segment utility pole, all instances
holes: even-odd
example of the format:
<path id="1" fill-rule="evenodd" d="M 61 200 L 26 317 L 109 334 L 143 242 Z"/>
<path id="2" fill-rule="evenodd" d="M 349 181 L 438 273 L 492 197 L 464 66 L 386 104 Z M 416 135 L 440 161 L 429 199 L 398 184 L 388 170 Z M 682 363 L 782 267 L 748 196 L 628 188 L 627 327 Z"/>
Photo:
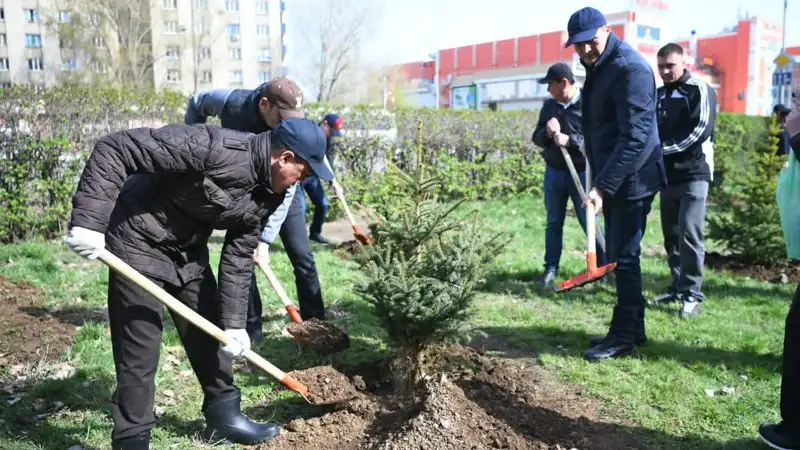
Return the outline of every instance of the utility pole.
<path id="1" fill-rule="evenodd" d="M 784 0 L 783 16 L 782 33 L 782 50 L 785 51 L 786 28 L 786 17 L 788 6 L 788 0 Z"/>
<path id="2" fill-rule="evenodd" d="M 435 68 L 434 77 L 435 101 L 435 108 L 439 110 L 440 100 L 440 94 L 439 71 L 440 71 L 439 64 L 439 54 L 438 50 L 434 53 L 429 54 L 429 58 L 430 57 L 434 59 L 434 64 Z"/>
<path id="3" fill-rule="evenodd" d="M 196 93 L 198 89 L 197 70 L 198 55 L 196 38 L 195 33 L 196 33 L 195 22 L 195 0 L 190 1 L 191 21 L 191 29 L 193 68 L 193 92 Z"/>

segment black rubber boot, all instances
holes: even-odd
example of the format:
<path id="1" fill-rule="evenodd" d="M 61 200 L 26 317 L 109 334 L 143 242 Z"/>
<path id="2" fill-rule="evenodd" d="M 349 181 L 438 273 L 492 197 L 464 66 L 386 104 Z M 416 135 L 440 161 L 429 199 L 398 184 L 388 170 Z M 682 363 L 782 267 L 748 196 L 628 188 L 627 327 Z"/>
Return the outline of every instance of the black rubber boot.
<path id="1" fill-rule="evenodd" d="M 204 433 L 204 438 L 212 442 L 227 441 L 239 444 L 253 444 L 265 442 L 274 439 L 279 433 L 279 428 L 276 424 L 270 423 L 261 424 L 252 421 L 242 414 L 240 408 L 241 396 L 238 391 L 227 395 L 206 400 L 206 406 L 204 412 L 206 420 L 206 429 Z"/>
<path id="2" fill-rule="evenodd" d="M 149 450 L 149 445 L 151 436 L 149 431 L 143 432 L 135 436 L 129 438 L 118 440 L 113 440 L 112 445 L 112 450 Z"/>

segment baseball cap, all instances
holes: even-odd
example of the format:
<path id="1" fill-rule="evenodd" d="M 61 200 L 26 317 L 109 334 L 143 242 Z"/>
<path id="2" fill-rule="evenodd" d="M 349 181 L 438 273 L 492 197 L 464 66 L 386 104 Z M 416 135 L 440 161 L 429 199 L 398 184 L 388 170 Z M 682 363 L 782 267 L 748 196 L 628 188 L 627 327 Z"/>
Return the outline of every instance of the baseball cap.
<path id="1" fill-rule="evenodd" d="M 541 84 L 546 84 L 552 81 L 559 81 L 565 78 L 574 83 L 574 76 L 570 66 L 564 63 L 557 63 L 550 66 L 544 78 L 541 78 L 537 81 Z"/>
<path id="2" fill-rule="evenodd" d="M 565 44 L 565 48 L 575 43 L 588 41 L 592 39 L 596 36 L 598 29 L 606 25 L 606 19 L 600 11 L 591 7 L 585 7 L 572 14 L 568 22 L 568 32 L 569 38 Z"/>
<path id="3" fill-rule="evenodd" d="M 328 114 L 324 117 L 323 121 L 327 123 L 331 130 L 331 136 L 338 136 L 341 134 L 341 130 L 343 126 L 343 119 L 339 116 L 335 114 Z"/>
<path id="4" fill-rule="evenodd" d="M 258 94 L 268 99 L 270 103 L 279 106 L 281 119 L 296 118 L 305 118 L 303 106 L 303 93 L 299 86 L 293 81 L 286 77 L 277 77 L 260 85 L 256 90 Z"/>
<path id="5" fill-rule="evenodd" d="M 274 131 L 278 139 L 283 145 L 309 164 L 314 173 L 323 181 L 329 181 L 333 180 L 333 174 L 325 163 L 325 154 L 327 146 L 325 137 L 319 125 L 308 119 L 291 117 L 281 121 Z"/>

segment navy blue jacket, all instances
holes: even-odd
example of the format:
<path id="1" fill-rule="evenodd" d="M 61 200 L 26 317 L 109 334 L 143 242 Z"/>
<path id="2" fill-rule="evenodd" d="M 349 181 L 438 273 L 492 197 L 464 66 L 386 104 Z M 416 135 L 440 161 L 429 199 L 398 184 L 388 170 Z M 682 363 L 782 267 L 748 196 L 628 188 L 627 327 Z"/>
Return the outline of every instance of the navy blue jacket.
<path id="1" fill-rule="evenodd" d="M 585 146 L 592 174 L 592 185 L 607 195 L 620 199 L 636 200 L 655 194 L 666 186 L 666 177 L 656 118 L 656 89 L 654 73 L 642 56 L 611 32 L 606 49 L 594 65 L 586 67 L 587 75 L 583 90 L 583 126 Z"/>
<path id="2" fill-rule="evenodd" d="M 532 136 L 532 141 L 542 149 L 542 156 L 548 166 L 554 169 L 562 171 L 568 171 L 568 166 L 560 149 L 552 137 L 547 136 L 546 125 L 551 118 L 557 118 L 563 133 L 569 136 L 567 148 L 569 154 L 577 171 L 582 173 L 585 169 L 585 159 L 579 148 L 583 142 L 582 116 L 582 93 L 577 91 L 578 98 L 566 106 L 551 98 L 545 101 L 540 112 L 538 121 Z"/>

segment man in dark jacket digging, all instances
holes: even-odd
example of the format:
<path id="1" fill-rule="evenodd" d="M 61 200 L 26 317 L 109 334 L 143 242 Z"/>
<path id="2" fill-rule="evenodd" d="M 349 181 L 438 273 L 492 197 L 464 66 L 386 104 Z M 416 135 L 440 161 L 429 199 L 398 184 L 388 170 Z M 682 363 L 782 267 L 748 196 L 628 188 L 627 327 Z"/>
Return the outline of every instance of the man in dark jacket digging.
<path id="1" fill-rule="evenodd" d="M 653 70 L 641 55 L 614 34 L 599 10 L 587 7 L 574 13 L 569 20 L 567 46 L 573 45 L 587 73 L 583 91 L 583 125 L 585 148 L 593 177 L 592 188 L 587 195 L 598 211 L 603 210 L 605 219 L 607 259 L 617 263 L 615 275 L 617 299 L 609 332 L 603 339 L 592 339 L 592 346 L 585 354 L 586 360 L 595 361 L 629 354 L 635 345 L 645 341 L 644 306 L 640 260 L 640 243 L 645 231 L 647 218 L 654 196 L 667 184 L 656 120 L 656 88 Z"/>
<path id="2" fill-rule="evenodd" d="M 216 89 L 198 93 L 191 98 L 187 107 L 184 122 L 188 124 L 205 123 L 209 116 L 218 116 L 223 127 L 244 132 L 259 133 L 276 127 L 282 120 L 293 117 L 304 117 L 303 94 L 298 85 L 286 77 L 279 77 L 264 83 L 255 89 Z M 306 228 L 305 213 L 306 204 L 302 189 L 293 185 L 288 192 L 285 202 L 270 218 L 261 235 L 256 257 L 259 264 L 269 264 L 269 247 L 278 234 L 294 269 L 296 287 L 302 320 L 313 318 L 324 320 L 325 314 L 321 286 Z M 254 272 L 250 289 L 247 329 L 253 343 L 260 339 L 262 329 L 262 304 Z"/>
<path id="3" fill-rule="evenodd" d="M 585 170 L 586 160 L 579 147 L 583 144 L 582 107 L 581 90 L 575 83 L 575 79 L 571 69 L 566 63 L 556 63 L 549 68 L 545 77 L 538 81 L 542 84 L 547 84 L 547 89 L 552 98 L 545 101 L 540 112 L 538 122 L 532 136 L 532 141 L 542 149 L 542 156 L 546 164 L 544 179 L 544 196 L 547 218 L 545 242 L 544 273 L 539 285 L 546 288 L 553 285 L 558 271 L 562 251 L 563 229 L 568 201 L 571 197 L 580 226 L 586 231 L 586 213 L 580 194 L 561 151 L 560 146 L 567 149 L 580 179 L 585 189 L 586 183 Z M 598 264 L 605 265 L 605 256 L 603 250 L 598 250 Z M 598 244 L 598 249 L 603 247 Z"/>
<path id="4" fill-rule="evenodd" d="M 263 224 L 284 200 L 288 188 L 313 173 L 326 181 L 333 178 L 324 163 L 325 139 L 318 125 L 305 119 L 287 118 L 274 131 L 255 135 L 207 125 L 168 125 L 158 129 L 140 128 L 114 133 L 99 140 L 86 164 L 73 199 L 73 210 L 65 242 L 79 255 L 93 260 L 104 247 L 201 315 L 224 330 L 234 343 L 223 347 L 217 341 L 175 313 L 171 315 L 204 395 L 202 410 L 207 421 L 206 437 L 215 441 L 224 440 L 240 443 L 259 443 L 277 436 L 277 425 L 252 423 L 240 411 L 240 393 L 233 383 L 232 360 L 249 349 L 250 341 L 246 331 L 247 301 L 253 274 L 253 256 Z M 162 329 L 162 305 L 143 289 L 113 271 L 109 272 L 108 307 L 117 386 L 112 399 L 113 449 L 147 449 L 155 419 L 153 414 L 154 380 L 158 363 Z M 214 229 L 227 230 L 220 257 L 217 281 L 209 264 L 208 239 Z"/>

